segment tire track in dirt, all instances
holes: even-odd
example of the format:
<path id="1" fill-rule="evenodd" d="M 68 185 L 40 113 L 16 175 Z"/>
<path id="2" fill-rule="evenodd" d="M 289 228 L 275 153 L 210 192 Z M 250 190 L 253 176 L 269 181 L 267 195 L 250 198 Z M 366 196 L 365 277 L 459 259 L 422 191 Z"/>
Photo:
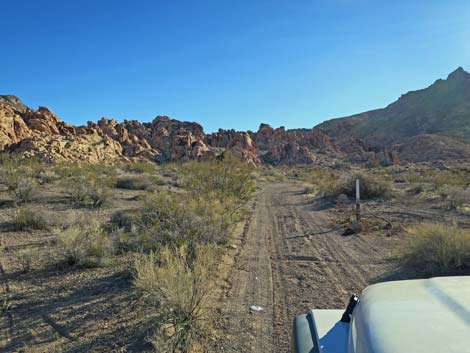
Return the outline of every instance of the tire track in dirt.
<path id="1" fill-rule="evenodd" d="M 284 183 L 266 184 L 258 194 L 256 205 L 249 223 L 245 228 L 242 245 L 236 257 L 236 265 L 229 278 L 231 288 L 223 299 L 226 304 L 224 314 L 224 330 L 228 334 L 216 350 L 222 352 L 290 352 L 290 335 L 294 316 L 311 308 L 344 308 L 349 296 L 353 292 L 359 292 L 368 285 L 380 262 L 380 248 L 375 245 L 373 240 L 362 238 L 358 236 L 342 237 L 331 223 L 327 211 L 313 209 L 302 193 L 303 186 L 300 182 L 290 181 Z M 249 314 L 249 305 L 259 305 L 265 308 L 263 312 Z M 313 233 L 325 233 L 317 235 L 309 235 Z"/>

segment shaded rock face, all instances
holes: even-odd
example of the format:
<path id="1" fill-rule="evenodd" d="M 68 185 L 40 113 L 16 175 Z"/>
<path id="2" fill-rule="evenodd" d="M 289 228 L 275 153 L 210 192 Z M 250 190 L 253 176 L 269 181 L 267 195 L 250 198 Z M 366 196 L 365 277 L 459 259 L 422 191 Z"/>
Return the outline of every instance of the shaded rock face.
<path id="1" fill-rule="evenodd" d="M 469 159 L 470 137 L 470 74 L 459 67 L 444 80 L 440 79 L 426 89 L 409 92 L 403 95 L 395 102 L 383 109 L 375 110 L 344 118 L 334 119 L 318 125 L 314 130 L 322 132 L 331 137 L 344 151 L 353 160 L 366 159 L 373 164 L 386 164 L 397 163 L 400 159 L 404 161 L 416 161 L 433 160 L 437 155 L 441 159 Z"/>
<path id="2" fill-rule="evenodd" d="M 341 150 L 333 143 L 329 137 L 320 132 L 316 132 L 311 129 L 303 129 L 285 130 L 284 126 L 274 129 L 266 124 L 261 124 L 257 133 L 254 134 L 254 138 L 257 149 L 263 162 L 271 164 L 276 164 L 313 163 L 319 161 L 320 154 L 332 154 L 341 155 Z"/>

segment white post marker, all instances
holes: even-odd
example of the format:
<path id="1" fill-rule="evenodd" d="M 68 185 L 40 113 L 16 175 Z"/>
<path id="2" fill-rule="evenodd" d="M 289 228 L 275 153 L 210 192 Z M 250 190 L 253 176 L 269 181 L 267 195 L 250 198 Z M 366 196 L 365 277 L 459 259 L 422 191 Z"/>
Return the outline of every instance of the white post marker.
<path id="1" fill-rule="evenodd" d="M 357 204 L 360 203 L 360 180 L 358 179 L 356 179 L 356 202 Z"/>
<path id="2" fill-rule="evenodd" d="M 359 225 L 360 223 L 360 217 L 361 219 L 360 210 L 360 180 L 358 177 L 356 180 L 356 221 Z"/>

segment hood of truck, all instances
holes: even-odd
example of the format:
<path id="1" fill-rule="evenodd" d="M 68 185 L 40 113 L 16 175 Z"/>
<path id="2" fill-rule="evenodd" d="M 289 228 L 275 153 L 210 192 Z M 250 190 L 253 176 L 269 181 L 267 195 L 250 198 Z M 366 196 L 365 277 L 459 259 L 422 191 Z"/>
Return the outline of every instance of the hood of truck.
<path id="1" fill-rule="evenodd" d="M 443 352 L 452 353 L 470 352 L 470 276 L 457 276 L 455 277 L 443 277 L 421 280 L 412 280 L 381 283 L 370 286 L 363 291 L 359 301 L 354 310 L 349 334 L 348 353 L 396 353 L 400 352 L 427 353 L 439 353 Z"/>

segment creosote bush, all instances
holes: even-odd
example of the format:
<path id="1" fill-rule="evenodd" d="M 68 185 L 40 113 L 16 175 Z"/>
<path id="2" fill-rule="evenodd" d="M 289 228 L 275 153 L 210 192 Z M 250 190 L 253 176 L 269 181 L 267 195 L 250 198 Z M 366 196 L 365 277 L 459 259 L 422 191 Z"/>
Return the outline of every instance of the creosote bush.
<path id="1" fill-rule="evenodd" d="M 470 175 L 467 171 L 461 170 L 427 170 L 429 171 L 415 172 L 410 172 L 407 176 L 407 180 L 411 183 L 430 183 L 436 190 L 440 189 L 445 186 L 452 186 L 463 187 L 465 188 L 470 185 Z"/>
<path id="2" fill-rule="evenodd" d="M 424 271 L 433 275 L 442 274 L 452 274 L 457 271 L 470 269 L 470 231 L 462 229 L 456 226 L 450 226 L 442 224 L 437 224 L 425 223 L 408 228 L 409 240 L 402 252 L 402 260 L 405 265 Z"/>
<path id="3" fill-rule="evenodd" d="M 441 195 L 448 200 L 450 209 L 458 209 L 465 205 L 470 204 L 470 189 L 464 189 L 460 187 L 452 186 L 447 186 L 442 188 Z"/>
<path id="4" fill-rule="evenodd" d="M 213 224 L 210 219 L 196 213 L 184 195 L 170 194 L 157 194 L 148 197 L 139 211 L 127 214 L 120 212 L 113 215 L 111 221 L 114 226 L 121 230 L 119 234 L 119 242 L 121 250 L 137 250 L 147 252 L 156 250 L 165 245 L 173 245 L 180 246 L 186 244 L 192 247 L 198 244 L 223 243 L 227 236 L 227 232 Z"/>
<path id="5" fill-rule="evenodd" d="M 23 208 L 18 208 L 15 212 L 12 222 L 13 229 L 17 231 L 44 230 L 48 228 L 48 221 L 46 217 L 42 211 L 21 207 Z"/>
<path id="6" fill-rule="evenodd" d="M 212 219 L 212 223 L 217 223 L 221 229 L 226 229 L 239 220 L 244 216 L 243 208 L 254 193 L 256 189 L 256 185 L 252 173 L 251 167 L 233 156 L 230 152 L 226 152 L 222 160 L 202 163 L 194 162 L 190 162 L 183 165 L 183 187 L 188 190 L 196 204 L 195 210 L 200 214 L 209 215 Z M 215 208 L 219 211 L 214 212 Z"/>
<path id="7" fill-rule="evenodd" d="M 330 169 L 310 169 L 300 168 L 297 172 L 298 177 L 311 185 L 306 188 L 304 192 L 308 194 L 316 192 L 319 196 L 326 196 L 331 195 L 336 185 L 336 181 L 338 177 L 338 172 Z"/>
<path id="8" fill-rule="evenodd" d="M 109 199 L 110 193 L 108 185 L 109 185 L 109 181 L 107 178 L 92 174 L 83 173 L 83 174 L 78 173 L 67 177 L 62 181 L 62 185 L 66 194 L 68 195 L 71 203 L 82 206 L 89 206 L 95 208 L 104 206 Z"/>
<path id="9" fill-rule="evenodd" d="M 210 246 L 197 247 L 192 259 L 186 246 L 175 247 L 163 247 L 158 254 L 153 253 L 136 257 L 135 264 L 134 285 L 142 291 L 150 302 L 155 306 L 159 313 L 154 334 L 150 341 L 158 352 L 189 352 L 196 347 L 203 347 L 209 335 L 214 316 L 214 309 L 210 306 L 209 296 L 211 289 L 210 275 L 215 259 L 215 249 Z"/>
<path id="10" fill-rule="evenodd" d="M 360 193 L 361 199 L 387 198 L 391 196 L 391 187 L 389 182 L 377 176 L 373 176 L 361 173 L 358 173 L 341 177 L 336 183 L 334 191 L 334 196 L 344 194 L 350 197 L 355 197 L 356 193 L 356 179 L 360 179 Z"/>
<path id="11" fill-rule="evenodd" d="M 126 176 L 122 176 L 117 179 L 116 187 L 118 188 L 132 190 L 150 190 L 156 185 L 161 184 L 161 181 L 155 177 L 151 177 L 143 175 L 128 175 Z"/>

